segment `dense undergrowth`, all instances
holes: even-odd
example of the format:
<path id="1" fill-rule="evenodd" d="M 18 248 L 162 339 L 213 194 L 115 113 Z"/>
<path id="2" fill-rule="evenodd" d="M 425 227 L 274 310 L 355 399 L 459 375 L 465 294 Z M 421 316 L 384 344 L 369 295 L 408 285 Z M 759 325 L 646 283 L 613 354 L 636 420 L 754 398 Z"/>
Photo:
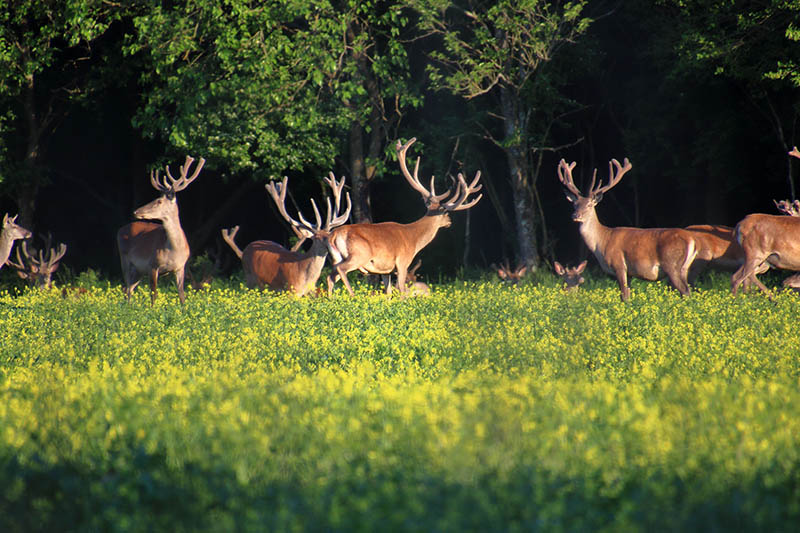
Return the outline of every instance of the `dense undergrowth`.
<path id="1" fill-rule="evenodd" d="M 172 290 L 164 288 L 152 309 L 147 292 L 140 289 L 129 306 L 118 288 L 96 284 L 86 292 L 25 291 L 0 294 L 0 527 L 4 530 L 411 530 L 416 531 L 515 530 L 793 530 L 800 521 L 800 297 L 780 292 L 772 302 L 759 293 L 731 297 L 724 277 L 707 282 L 686 299 L 659 283 L 635 283 L 632 300 L 623 304 L 611 279 L 592 280 L 579 293 L 566 295 L 554 281 L 510 287 L 488 282 L 452 282 L 434 287 L 431 298 L 387 298 L 361 289 L 355 297 L 303 298 L 247 290 L 238 285 L 215 282 L 210 291 L 190 292 L 183 308 Z"/>

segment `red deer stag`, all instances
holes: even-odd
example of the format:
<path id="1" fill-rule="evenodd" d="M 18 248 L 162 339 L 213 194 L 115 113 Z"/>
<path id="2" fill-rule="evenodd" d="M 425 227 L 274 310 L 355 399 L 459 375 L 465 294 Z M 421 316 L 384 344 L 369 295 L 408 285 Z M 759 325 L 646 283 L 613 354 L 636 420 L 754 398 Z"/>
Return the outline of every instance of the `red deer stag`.
<path id="1" fill-rule="evenodd" d="M 0 270 L 5 265 L 10 255 L 15 240 L 22 239 L 29 239 L 33 234 L 28 230 L 16 224 L 17 215 L 10 218 L 6 212 L 3 217 L 2 230 L 0 230 Z"/>
<path id="2" fill-rule="evenodd" d="M 558 168 L 559 179 L 567 190 L 566 195 L 574 208 L 572 219 L 580 224 L 580 232 L 588 248 L 592 251 L 605 272 L 615 275 L 621 292 L 622 302 L 630 297 L 629 276 L 652 281 L 666 277 L 681 294 L 686 296 L 690 294 L 688 279 L 689 268 L 697 253 L 695 242 L 691 232 L 677 228 L 659 228 L 607 227 L 600 223 L 594 207 L 601 201 L 603 194 L 615 186 L 633 166 L 626 157 L 622 166 L 615 158 L 609 164 L 609 182 L 605 187 L 600 184 L 595 187 L 597 173 L 595 169 L 588 195 L 584 196 L 574 184 L 572 173 L 576 163 L 567 164 L 562 158 Z"/>
<path id="3" fill-rule="evenodd" d="M 493 264 L 489 266 L 495 270 L 498 276 L 503 282 L 511 285 L 515 285 L 519 283 L 527 272 L 527 266 L 525 265 L 520 266 L 516 269 L 512 269 L 508 259 L 504 259 L 503 263 L 499 266 Z"/>
<path id="4" fill-rule="evenodd" d="M 565 284 L 565 290 L 569 292 L 573 292 L 578 290 L 580 285 L 585 281 L 582 275 L 582 273 L 587 265 L 587 261 L 585 260 L 575 267 L 564 267 L 557 261 L 554 262 L 554 268 L 557 275 L 562 278 Z"/>
<path id="5" fill-rule="evenodd" d="M 354 293 L 347 277 L 348 273 L 355 270 L 365 273 L 382 275 L 387 293 L 391 291 L 391 284 L 387 276 L 396 271 L 398 289 L 404 294 L 407 290 L 406 282 L 408 269 L 417 253 L 431 242 L 440 228 L 449 227 L 451 223 L 449 212 L 469 209 L 481 199 L 482 194 L 468 201 L 468 197 L 481 189 L 479 171 L 469 185 L 462 174 L 458 174 L 455 192 L 451 189 L 445 193 L 436 195 L 432 177 L 430 190 L 421 185 L 418 176 L 420 159 L 418 158 L 412 175 L 406 166 L 406 151 L 417 140 L 413 138 L 404 144 L 397 142 L 396 149 L 401 171 L 411 187 L 423 197 L 427 210 L 424 216 L 412 223 L 404 224 L 392 222 L 351 224 L 338 228 L 332 232 L 328 242 L 333 265 L 328 280 L 328 293 L 331 294 L 336 281 L 341 278 L 350 296 Z"/>
<path id="6" fill-rule="evenodd" d="M 29 251 L 27 242 L 23 241 L 21 246 L 16 249 L 16 263 L 8 259 L 8 264 L 16 269 L 18 276 L 36 287 L 49 289 L 52 285 L 52 276 L 59 266 L 59 262 L 66 252 L 67 248 L 66 244 L 60 243 L 57 248 L 51 246 L 52 238 L 49 234 L 45 239 L 44 249 Z"/>
<path id="7" fill-rule="evenodd" d="M 190 254 L 189 245 L 180 223 L 176 194 L 184 189 L 197 178 L 205 163 L 205 159 L 201 157 L 191 177 L 187 177 L 194 159 L 187 155 L 185 162 L 180 168 L 180 176 L 177 180 L 171 175 L 169 167 L 165 166 L 166 176 L 162 178 L 157 170 L 151 172 L 151 185 L 161 193 L 160 197 L 134 211 L 134 216 L 138 219 L 158 220 L 162 223 L 143 221 L 136 221 L 123 226 L 117 233 L 118 245 L 124 281 L 126 299 L 129 301 L 143 273 L 149 273 L 151 294 L 151 306 L 155 303 L 157 295 L 157 283 L 159 274 L 174 272 L 181 305 L 185 302 L 184 283 L 185 266 Z"/>
<path id="8" fill-rule="evenodd" d="M 767 288 L 756 276 L 764 266 L 770 266 L 775 268 L 796 271 L 800 270 L 800 217 L 754 213 L 747 216 L 737 224 L 735 231 L 736 239 L 743 249 L 745 256 L 744 264 L 733 274 L 731 282 L 733 295 L 737 294 L 739 286 L 746 280 L 750 279 L 771 298 L 771 293 Z M 790 216 L 794 214 L 794 205 L 785 201 L 776 203 L 777 208 Z M 800 152 L 795 146 L 789 155 L 800 158 Z M 793 276 L 785 281 L 794 283 Z"/>
<path id="9" fill-rule="evenodd" d="M 234 241 L 238 226 L 228 230 L 222 230 L 223 237 L 242 261 L 248 287 L 262 288 L 266 286 L 273 290 L 294 292 L 298 296 L 302 296 L 313 289 L 320 275 L 328 253 L 327 239 L 333 229 L 345 223 L 349 217 L 352 205 L 349 193 L 346 194 L 347 207 L 344 213 L 340 214 L 341 198 L 345 180 L 337 181 L 332 172 L 329 179 L 325 177 L 325 182 L 331 187 L 334 196 L 333 209 L 330 198 L 326 198 L 327 208 L 326 220 L 323 227 L 320 213 L 313 199 L 311 201 L 316 220 L 316 224 L 311 224 L 299 213 L 299 221 L 292 218 L 286 211 L 287 177 L 280 183 L 270 183 L 266 186 L 280 213 L 302 240 L 311 238 L 312 244 L 308 252 L 289 250 L 277 243 L 265 240 L 255 241 L 247 245 L 243 251 L 238 248 Z"/>

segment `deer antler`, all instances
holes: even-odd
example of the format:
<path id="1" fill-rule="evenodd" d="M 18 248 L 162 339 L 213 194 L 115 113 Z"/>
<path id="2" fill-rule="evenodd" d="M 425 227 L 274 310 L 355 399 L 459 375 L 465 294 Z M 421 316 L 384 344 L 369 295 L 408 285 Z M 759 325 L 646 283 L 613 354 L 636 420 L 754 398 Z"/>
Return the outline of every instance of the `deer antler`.
<path id="1" fill-rule="evenodd" d="M 603 194 L 615 186 L 627 172 L 632 169 L 632 165 L 626 157 L 621 165 L 618 160 L 612 159 L 609 163 L 609 183 L 605 186 L 600 186 L 600 183 L 596 189 L 594 186 L 596 174 L 596 169 L 593 177 L 592 184 L 590 188 L 590 194 L 593 195 Z"/>
<path id="2" fill-rule="evenodd" d="M 793 147 L 793 148 L 788 154 L 794 157 L 800 158 L 800 152 L 796 146 Z"/>
<path id="3" fill-rule="evenodd" d="M 166 176 L 161 177 L 158 170 L 151 171 L 151 184 L 157 190 L 165 194 L 170 193 L 176 193 L 186 188 L 191 182 L 197 178 L 205 163 L 205 159 L 201 157 L 199 160 L 194 172 L 191 177 L 187 178 L 189 169 L 194 161 L 192 157 L 187 155 L 184 163 L 180 168 L 180 176 L 177 180 L 171 175 L 168 164 L 165 166 Z"/>
<path id="4" fill-rule="evenodd" d="M 332 228 L 343 224 L 349 217 L 352 205 L 349 193 L 346 194 L 347 206 L 345 213 L 338 214 L 341 204 L 341 196 L 344 186 L 344 178 L 338 182 L 331 171 L 330 178 L 325 178 L 325 182 L 330 186 L 334 194 L 334 203 L 335 209 L 332 209 L 330 198 L 326 197 L 327 212 L 325 225 L 323 227 L 320 213 L 315 201 L 311 199 L 312 207 L 314 211 L 316 224 L 312 224 L 303 217 L 302 212 L 298 212 L 299 221 L 291 217 L 288 213 L 285 206 L 286 195 L 288 190 L 288 177 L 284 177 L 280 183 L 271 182 L 266 185 L 267 190 L 273 199 L 280 213 L 286 221 L 290 223 L 303 238 L 310 238 L 321 230 L 328 231 Z"/>
<path id="5" fill-rule="evenodd" d="M 788 200 L 783 200 L 779 201 L 773 200 L 775 204 L 777 209 L 782 213 L 789 216 L 800 216 L 800 200 L 795 200 L 793 203 Z"/>
<path id="6" fill-rule="evenodd" d="M 415 142 L 417 138 L 412 138 L 403 145 L 398 139 L 396 146 L 398 160 L 402 173 L 412 188 L 421 194 L 428 208 L 439 203 L 438 207 L 446 211 L 454 211 L 467 209 L 473 206 L 481 199 L 482 195 L 464 204 L 469 195 L 480 190 L 483 186 L 478 184 L 481 174 L 479 170 L 472 182 L 468 185 L 462 173 L 458 174 L 456 191 L 449 190 L 444 193 L 437 195 L 434 187 L 435 177 L 431 176 L 430 186 L 428 190 L 420 183 L 418 175 L 420 158 L 419 156 L 416 161 L 413 174 L 408 170 L 406 160 L 408 148 Z M 443 199 L 450 198 L 447 202 L 442 203 Z"/>
<path id="7" fill-rule="evenodd" d="M 572 174 L 572 172 L 576 165 L 576 162 L 568 163 L 562 158 L 559 163 L 557 171 L 559 179 L 563 186 L 567 188 L 572 194 L 579 197 L 583 196 L 580 190 L 575 186 Z"/>

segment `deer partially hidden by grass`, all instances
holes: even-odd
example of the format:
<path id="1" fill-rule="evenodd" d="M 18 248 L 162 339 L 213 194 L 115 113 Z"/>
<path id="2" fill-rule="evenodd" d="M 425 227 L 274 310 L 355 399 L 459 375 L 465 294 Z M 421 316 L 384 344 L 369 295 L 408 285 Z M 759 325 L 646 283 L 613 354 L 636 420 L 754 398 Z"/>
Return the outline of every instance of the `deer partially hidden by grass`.
<path id="1" fill-rule="evenodd" d="M 557 275 L 562 278 L 565 284 L 565 290 L 569 292 L 573 292 L 578 290 L 580 285 L 584 283 L 584 278 L 582 277 L 582 273 L 587 265 L 587 261 L 585 260 L 575 267 L 565 267 L 557 261 L 554 262 L 554 269 Z"/>
<path id="2" fill-rule="evenodd" d="M 559 179 L 566 189 L 566 197 L 573 205 L 573 220 L 579 223 L 579 230 L 587 246 L 593 253 L 604 271 L 616 277 L 623 302 L 630 298 L 629 276 L 652 281 L 666 277 L 683 296 L 691 294 L 688 279 L 689 268 L 697 254 L 695 240 L 690 232 L 679 228 L 606 227 L 599 221 L 595 208 L 605 193 L 619 183 L 624 174 L 631 170 L 632 165 L 626 157 L 622 165 L 614 158 L 609 164 L 609 183 L 603 187 L 600 183 L 596 186 L 596 168 L 587 194 L 583 195 L 574 183 L 572 172 L 576 164 L 561 160 L 558 167 Z"/>
<path id="3" fill-rule="evenodd" d="M 498 277 L 505 283 L 511 285 L 516 285 L 520 282 L 527 272 L 527 265 L 522 265 L 513 270 L 508 259 L 504 259 L 500 266 L 493 264 L 489 266 L 496 271 Z"/>
<path id="4" fill-rule="evenodd" d="M 30 231 L 16 224 L 17 215 L 10 218 L 6 212 L 3 217 L 2 228 L 0 231 L 0 270 L 5 265 L 10 255 L 15 240 L 31 238 L 32 234 Z"/>
<path id="5" fill-rule="evenodd" d="M 300 214 L 296 220 L 288 214 L 285 205 L 289 179 L 285 177 L 281 183 L 269 183 L 266 188 L 283 218 L 290 224 L 297 235 L 303 239 L 309 239 L 313 242 L 307 253 L 294 249 L 290 250 L 275 242 L 266 240 L 253 241 L 241 251 L 234 241 L 239 227 L 221 230 L 223 238 L 237 255 L 241 259 L 248 287 L 269 288 L 276 291 L 290 291 L 299 296 L 303 296 L 313 289 L 320 275 L 328 253 L 328 245 L 327 241 L 332 230 L 345 223 L 349 217 L 352 206 L 349 193 L 346 194 L 347 207 L 344 213 L 340 213 L 345 179 L 337 180 L 332 172 L 329 177 L 324 179 L 333 192 L 333 208 L 330 198 L 326 198 L 327 210 L 326 219 L 323 225 L 320 213 L 313 199 L 311 201 L 315 217 L 315 224 L 310 223 Z"/>
<path id="6" fill-rule="evenodd" d="M 58 269 L 60 261 L 67 251 L 67 244 L 61 243 L 56 247 L 51 247 L 52 236 L 48 233 L 43 249 L 29 248 L 27 241 L 23 241 L 16 251 L 16 261 L 8 260 L 8 264 L 16 269 L 18 276 L 26 281 L 31 285 L 41 288 L 48 289 L 52 287 L 52 275 Z"/>
<path id="7" fill-rule="evenodd" d="M 180 223 L 178 205 L 176 199 L 177 193 L 183 190 L 197 178 L 205 163 L 204 158 L 200 159 L 192 175 L 188 175 L 194 159 L 187 155 L 184 164 L 180 168 L 180 177 L 176 179 L 171 174 L 168 166 L 165 167 L 166 176 L 162 178 L 157 170 L 151 172 L 151 184 L 162 196 L 134 211 L 134 216 L 138 219 L 160 220 L 160 223 L 139 220 L 123 226 L 118 232 L 117 237 L 123 277 L 125 286 L 124 291 L 128 302 L 143 273 L 149 274 L 151 294 L 151 306 L 155 303 L 157 295 L 157 282 L 160 274 L 174 272 L 181 305 L 185 302 L 184 284 L 185 266 L 190 254 L 189 245 Z"/>

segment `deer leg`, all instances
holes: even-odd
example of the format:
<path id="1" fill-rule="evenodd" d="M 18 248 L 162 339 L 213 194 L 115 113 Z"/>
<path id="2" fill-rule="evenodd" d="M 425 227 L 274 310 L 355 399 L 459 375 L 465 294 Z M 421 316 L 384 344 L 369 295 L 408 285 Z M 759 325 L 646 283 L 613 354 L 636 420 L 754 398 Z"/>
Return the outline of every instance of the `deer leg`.
<path id="1" fill-rule="evenodd" d="M 150 270 L 150 278 L 151 300 L 151 306 L 153 306 L 156 300 L 157 294 L 158 268 Z"/>
<path id="2" fill-rule="evenodd" d="M 621 300 L 624 302 L 628 300 L 630 296 L 630 289 L 628 285 L 627 274 L 626 270 L 622 269 L 616 272 L 616 276 L 621 293 Z"/>
<path id="3" fill-rule="evenodd" d="M 180 303 L 183 305 L 185 301 L 184 284 L 185 272 L 186 269 L 182 268 L 175 271 L 176 284 L 178 289 Z"/>
<path id="4" fill-rule="evenodd" d="M 392 291 L 392 289 L 391 274 L 382 274 L 381 277 L 382 282 L 384 286 L 384 288 L 385 294 L 390 295 Z"/>
<path id="5" fill-rule="evenodd" d="M 129 302 L 134 290 L 138 285 L 140 281 L 140 275 L 133 265 L 128 264 L 123 269 L 123 275 L 125 287 L 124 288 L 124 293 L 128 302 Z"/>

